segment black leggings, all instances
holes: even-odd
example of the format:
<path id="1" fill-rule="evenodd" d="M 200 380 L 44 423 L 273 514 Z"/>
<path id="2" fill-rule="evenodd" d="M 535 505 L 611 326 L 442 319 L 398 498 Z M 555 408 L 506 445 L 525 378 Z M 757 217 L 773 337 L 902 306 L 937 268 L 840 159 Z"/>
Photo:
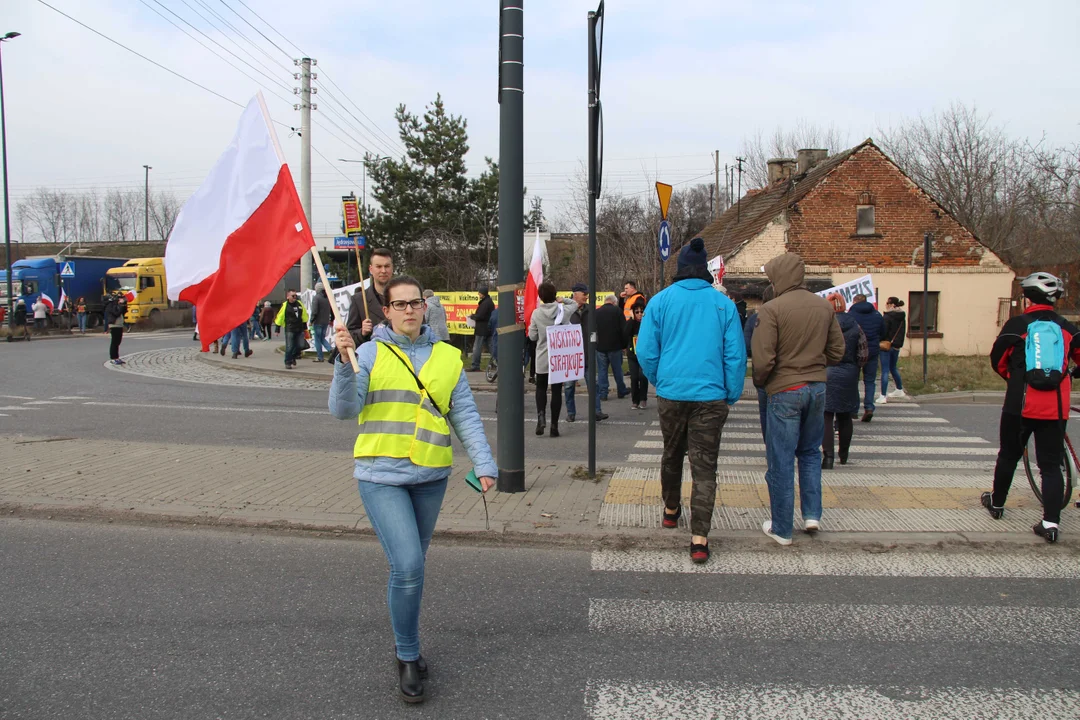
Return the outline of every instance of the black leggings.
<path id="1" fill-rule="evenodd" d="M 548 383 L 549 374 L 545 373 L 536 373 L 536 389 L 535 393 L 537 409 L 538 414 L 545 412 L 547 407 Z M 563 398 L 563 386 L 561 382 L 550 386 L 551 392 L 550 406 L 551 410 L 551 414 L 550 421 L 554 423 L 558 421 L 562 406 Z"/>
<path id="2" fill-rule="evenodd" d="M 124 331 L 122 327 L 114 327 L 110 329 L 111 338 L 110 347 L 110 360 L 116 360 L 120 358 L 119 349 Z"/>
<path id="3" fill-rule="evenodd" d="M 637 360 L 636 355 L 632 353 L 628 353 L 630 383 L 632 400 L 633 404 L 640 404 L 647 401 L 648 389 L 648 382 Z"/>
<path id="4" fill-rule="evenodd" d="M 996 507 L 1004 507 L 1016 467 L 1030 438 L 1034 435 L 1035 442 L 1036 460 L 1041 476 L 1041 487 L 1043 498 L 1043 519 L 1048 522 L 1059 523 L 1064 489 L 1064 482 L 1061 466 L 1066 423 L 1054 420 L 1035 420 L 1008 413 L 1001 413 L 999 436 L 1000 447 L 994 473 L 992 504 Z"/>
<path id="5" fill-rule="evenodd" d="M 266 324 L 261 324 L 261 327 L 266 338 L 269 339 L 272 337 L 272 323 L 268 323 Z"/>
<path id="6" fill-rule="evenodd" d="M 824 412 L 824 430 L 822 444 L 823 451 L 828 456 L 833 456 L 834 419 L 839 426 L 839 453 L 842 458 L 847 458 L 853 434 L 853 413 L 838 413 Z"/>

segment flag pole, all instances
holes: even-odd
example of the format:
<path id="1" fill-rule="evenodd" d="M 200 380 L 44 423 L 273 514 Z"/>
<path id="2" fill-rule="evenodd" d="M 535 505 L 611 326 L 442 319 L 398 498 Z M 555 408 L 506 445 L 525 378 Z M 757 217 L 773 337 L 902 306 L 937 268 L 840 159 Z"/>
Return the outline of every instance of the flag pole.
<path id="1" fill-rule="evenodd" d="M 269 134 L 273 142 L 275 150 L 279 160 L 282 164 L 287 164 L 265 102 L 262 92 L 258 91 L 256 95 L 260 106 L 261 112 Z M 311 254 L 319 273 L 323 286 L 329 297 L 331 287 L 329 282 L 317 247 L 313 245 L 310 249 Z M 349 349 L 347 354 L 351 365 L 355 373 L 360 373 L 354 350 Z M 336 323 L 343 323 L 336 302 L 331 301 L 330 306 Z M 305 221 L 310 228 L 310 219 L 305 217 Z M 303 277 L 301 282 L 303 286 Z"/>
<path id="2" fill-rule="evenodd" d="M 311 246 L 311 254 L 318 270 L 319 276 L 325 290 L 329 293 L 330 285 L 317 247 Z M 349 348 L 347 354 L 351 365 L 355 373 L 359 373 L 359 368 L 353 348 Z M 345 324 L 342 319 L 336 302 L 330 301 L 330 306 L 336 323 Z"/>
<path id="3" fill-rule="evenodd" d="M 366 296 L 366 292 L 363 284 L 364 282 L 364 278 L 362 268 L 362 262 L 359 244 L 358 242 L 354 247 L 354 248 L 357 259 L 360 287 L 362 297 L 365 319 L 370 319 L 370 314 L 368 308 L 368 304 Z"/>

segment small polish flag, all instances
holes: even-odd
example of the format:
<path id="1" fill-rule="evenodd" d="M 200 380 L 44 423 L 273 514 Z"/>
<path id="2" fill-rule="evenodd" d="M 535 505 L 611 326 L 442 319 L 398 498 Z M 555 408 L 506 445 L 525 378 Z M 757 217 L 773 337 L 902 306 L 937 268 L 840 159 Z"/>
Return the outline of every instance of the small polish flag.
<path id="1" fill-rule="evenodd" d="M 62 311 L 67 301 L 66 290 L 62 286 L 59 305 Z"/>
<path id="2" fill-rule="evenodd" d="M 538 293 L 538 286 L 543 283 L 544 276 L 543 269 L 543 254 L 542 242 L 538 231 L 533 246 L 533 252 L 526 281 L 524 296 L 524 320 L 526 328 L 529 326 L 532 314 L 539 302 Z"/>
<path id="3" fill-rule="evenodd" d="M 132 289 L 126 291 L 123 296 L 128 303 L 133 303 L 136 297 L 136 292 Z"/>
<path id="4" fill-rule="evenodd" d="M 314 246 L 314 240 L 260 92 L 242 112 L 236 134 L 201 186 L 184 205 L 167 242 L 165 261 L 169 299 L 191 302 L 198 307 L 199 334 L 204 351 L 209 348 L 209 340 L 221 337 L 251 316 L 251 307 L 268 294 L 296 261 Z"/>
<path id="5" fill-rule="evenodd" d="M 50 313 L 55 310 L 55 306 L 54 302 L 50 296 L 46 292 L 42 291 L 39 296 L 39 300 L 47 306 Z"/>

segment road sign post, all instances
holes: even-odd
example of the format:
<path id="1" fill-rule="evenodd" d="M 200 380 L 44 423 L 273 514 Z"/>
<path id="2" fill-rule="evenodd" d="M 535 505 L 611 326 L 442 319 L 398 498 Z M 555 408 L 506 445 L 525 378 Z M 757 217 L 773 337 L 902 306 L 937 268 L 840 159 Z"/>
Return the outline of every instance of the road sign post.
<path id="1" fill-rule="evenodd" d="M 670 225 L 667 221 L 667 216 L 673 191 L 673 185 L 657 182 L 656 187 L 661 213 L 661 222 L 658 237 L 658 246 L 660 258 L 660 291 L 664 286 L 664 266 L 670 256 L 671 246 L 671 234 Z"/>

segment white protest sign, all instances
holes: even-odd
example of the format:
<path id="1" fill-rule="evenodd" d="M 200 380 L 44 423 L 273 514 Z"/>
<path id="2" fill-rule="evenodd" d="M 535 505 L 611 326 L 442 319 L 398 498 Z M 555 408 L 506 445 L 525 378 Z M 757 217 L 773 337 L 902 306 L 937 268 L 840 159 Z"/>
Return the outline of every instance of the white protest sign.
<path id="1" fill-rule="evenodd" d="M 865 295 L 868 301 L 876 307 L 877 303 L 876 292 L 871 275 L 866 275 L 843 284 L 816 293 L 819 297 L 826 298 L 835 293 L 839 294 L 844 298 L 845 302 L 849 308 L 852 303 L 852 298 L 856 295 L 860 294 Z"/>
<path id="2" fill-rule="evenodd" d="M 546 327 L 549 369 L 548 384 L 556 384 L 584 378 L 585 360 L 585 351 L 581 326 L 574 324 L 566 325 L 553 325 Z"/>

